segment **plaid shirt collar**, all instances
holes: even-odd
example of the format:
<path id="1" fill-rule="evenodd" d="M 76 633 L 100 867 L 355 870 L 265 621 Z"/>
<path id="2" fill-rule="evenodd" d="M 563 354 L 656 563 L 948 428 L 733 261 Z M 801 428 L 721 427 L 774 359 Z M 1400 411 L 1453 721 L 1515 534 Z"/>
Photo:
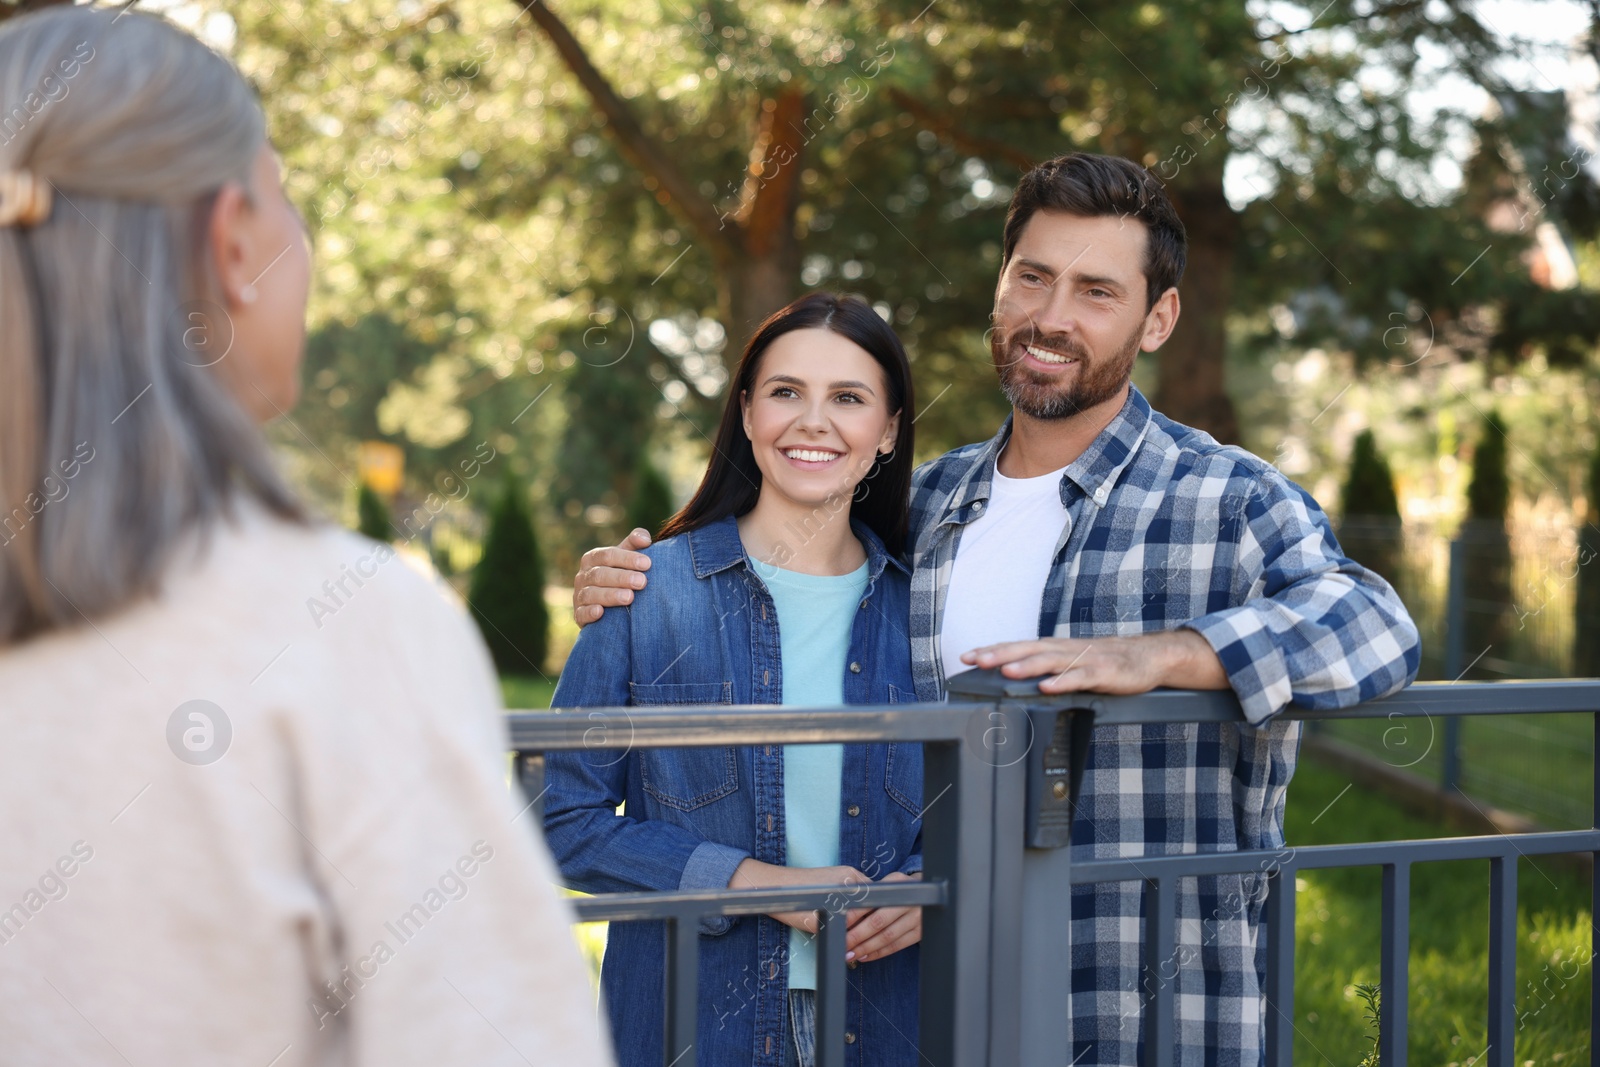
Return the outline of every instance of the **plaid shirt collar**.
<path id="1" fill-rule="evenodd" d="M 1065 469 L 1060 490 L 1063 506 L 1070 506 L 1073 498 L 1069 483 L 1098 506 L 1103 507 L 1119 477 L 1135 458 L 1152 422 L 1152 408 L 1140 390 L 1130 383 L 1125 403 L 1114 418 L 1081 455 Z M 950 493 L 940 522 L 964 524 L 976 518 L 990 497 L 997 461 L 1013 430 L 1013 415 L 1008 415 L 998 432 L 980 449 L 972 454 L 968 470 Z"/>

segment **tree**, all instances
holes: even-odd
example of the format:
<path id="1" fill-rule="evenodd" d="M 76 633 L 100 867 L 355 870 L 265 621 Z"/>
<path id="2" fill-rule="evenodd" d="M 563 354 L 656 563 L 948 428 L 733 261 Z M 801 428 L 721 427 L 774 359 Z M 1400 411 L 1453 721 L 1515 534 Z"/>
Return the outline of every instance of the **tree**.
<path id="1" fill-rule="evenodd" d="M 667 481 L 651 462 L 643 460 L 636 472 L 625 525 L 629 528 L 645 528 L 654 537 L 674 512 L 671 489 Z"/>
<path id="2" fill-rule="evenodd" d="M 589 101 L 622 159 L 644 178 L 636 197 L 655 201 L 692 234 L 718 288 L 721 322 L 734 338 L 794 293 L 796 263 L 815 264 L 802 277 L 858 279 L 916 336 L 970 357 L 957 380 L 983 380 L 988 370 L 972 343 L 992 289 L 995 241 L 1008 187 L 1029 163 L 1075 148 L 1140 159 L 1166 184 L 1190 233 L 1190 268 L 1181 287 L 1185 314 L 1158 356 L 1158 404 L 1171 415 L 1231 441 L 1239 432 L 1222 375 L 1230 315 L 1294 301 L 1297 332 L 1309 342 L 1328 339 L 1366 351 L 1397 311 L 1451 323 L 1482 303 L 1505 310 L 1504 327 L 1483 345 L 1519 358 L 1600 315 L 1593 297 L 1567 295 L 1560 326 L 1515 314 L 1536 293 L 1516 264 L 1531 232 L 1490 234 L 1479 202 L 1441 191 L 1429 171 L 1463 132 L 1478 136 L 1477 176 L 1500 188 L 1540 178 L 1539 159 L 1571 158 L 1564 130 L 1525 110 L 1483 116 L 1447 109 L 1432 117 L 1414 115 L 1412 93 L 1453 72 L 1505 97 L 1513 90 L 1495 73 L 1497 60 L 1521 46 L 1498 36 L 1464 0 L 1433 6 L 1344 0 L 1252 10 L 1237 0 L 1195 0 L 1180 7 L 1019 0 L 956 8 L 918 3 L 833 4 L 797 17 L 789 4 L 715 5 L 688 18 L 629 7 L 626 33 L 618 33 L 620 8 L 592 2 L 517 6 L 539 28 Z M 1241 209 L 1225 196 L 1223 176 L 1232 160 L 1247 163 L 1254 194 Z M 1575 167 L 1561 197 L 1537 198 L 1556 217 L 1593 187 Z M 723 186 L 728 154 L 706 149 L 738 136 L 743 180 Z M 1487 245 L 1489 262 L 1463 286 L 1446 283 L 1455 267 L 1471 266 Z M 1437 68 L 1418 62 L 1419 49 L 1439 57 Z M 1378 258 L 1384 271 L 1355 269 Z"/>
<path id="3" fill-rule="evenodd" d="M 1397 496 L 1388 462 L 1378 449 L 1372 430 L 1364 430 L 1356 437 L 1342 499 L 1342 516 L 1339 531 L 1340 540 L 1346 553 L 1399 587 L 1401 583 L 1402 530 Z"/>
<path id="4" fill-rule="evenodd" d="M 543 674 L 548 648 L 548 613 L 544 598 L 544 567 L 522 488 L 514 478 L 507 478 L 491 513 L 482 556 L 474 569 L 467 599 L 497 668 L 504 674 Z"/>
<path id="5" fill-rule="evenodd" d="M 364 483 L 359 486 L 357 497 L 358 531 L 368 537 L 381 542 L 393 541 L 394 532 L 388 508 L 382 498 L 368 485 Z"/>
<path id="6" fill-rule="evenodd" d="M 1512 626 L 1511 549 L 1507 522 L 1510 501 L 1506 426 L 1497 413 L 1491 411 L 1483 420 L 1481 436 L 1475 448 L 1467 496 L 1468 514 L 1457 536 L 1458 550 L 1463 553 L 1465 602 L 1459 610 L 1464 623 L 1465 648 L 1470 677 L 1487 678 L 1501 675 L 1484 661 L 1507 656 Z"/>

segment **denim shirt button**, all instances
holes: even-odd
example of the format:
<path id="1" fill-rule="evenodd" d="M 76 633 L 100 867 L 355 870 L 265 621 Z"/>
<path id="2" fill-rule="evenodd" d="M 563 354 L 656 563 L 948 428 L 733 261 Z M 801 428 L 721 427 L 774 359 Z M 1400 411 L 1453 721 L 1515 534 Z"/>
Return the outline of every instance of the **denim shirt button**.
<path id="1" fill-rule="evenodd" d="M 850 673 L 860 674 L 862 669 L 860 662 L 851 662 L 849 666 Z"/>
<path id="2" fill-rule="evenodd" d="M 846 1044 L 854 1044 L 856 1040 L 856 1034 L 852 1031 L 846 1031 L 844 1036 Z"/>
<path id="3" fill-rule="evenodd" d="M 852 817 L 856 817 L 860 815 L 861 808 L 855 804 L 850 804 L 846 810 L 848 815 Z"/>
<path id="4" fill-rule="evenodd" d="M 767 978 L 775 980 L 777 976 L 777 965 L 775 961 L 769 961 L 768 972 Z"/>

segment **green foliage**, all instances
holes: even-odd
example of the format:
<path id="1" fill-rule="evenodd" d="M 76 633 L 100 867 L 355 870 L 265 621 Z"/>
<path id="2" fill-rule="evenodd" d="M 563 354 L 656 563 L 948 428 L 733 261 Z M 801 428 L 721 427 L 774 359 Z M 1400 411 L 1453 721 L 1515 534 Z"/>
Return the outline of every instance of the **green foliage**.
<path id="1" fill-rule="evenodd" d="M 1506 107 L 1491 121 L 1463 103 L 1419 115 L 1413 94 L 1455 74 L 1496 88 L 1497 61 L 1511 50 L 1464 5 L 1195 1 L 1182 7 L 1012 0 L 928 8 L 924 0 L 799 5 L 757 0 L 694 7 L 606 0 L 550 0 L 645 133 L 724 218 L 737 215 L 763 103 L 796 86 L 807 99 L 791 226 L 797 254 L 786 285 L 854 289 L 882 306 L 909 345 L 920 399 L 919 458 L 992 434 L 1006 410 L 984 347 L 1007 197 L 1027 162 L 1078 148 L 1140 159 L 1170 187 L 1193 239 L 1232 242 L 1228 316 L 1244 349 L 1275 352 L 1269 308 L 1288 307 L 1296 345 L 1326 344 L 1383 361 L 1414 362 L 1415 352 L 1393 350 L 1395 320 L 1501 324 L 1478 346 L 1513 360 L 1541 350 L 1560 360 L 1593 336 L 1593 293 L 1530 294 L 1519 259 L 1535 224 L 1547 216 L 1582 231 L 1595 201 L 1585 170 L 1566 167 L 1565 131 L 1534 107 Z M 225 9 L 238 25 L 232 55 L 257 86 L 318 251 L 304 401 L 274 435 L 297 455 L 298 477 L 337 501 L 354 441 L 382 433 L 405 447 L 409 492 L 422 497 L 464 456 L 488 441 L 556 517 L 622 511 L 645 441 L 702 453 L 742 336 L 728 336 L 717 294 L 727 284 L 727 258 L 634 163 L 530 16 L 501 0 L 404 7 L 373 0 L 241 0 Z M 1482 209 L 1511 179 L 1507 159 L 1521 155 L 1538 192 L 1538 212 L 1517 235 L 1488 234 Z M 1442 189 L 1432 175 L 1473 134 L 1484 144 L 1462 190 Z M 563 560 L 609 533 L 574 521 L 550 531 L 551 557 Z M 1237 210 L 1221 194 L 1229 163 L 1250 174 L 1257 197 Z"/>
<path id="2" fill-rule="evenodd" d="M 548 650 L 549 617 L 544 598 L 544 569 L 522 486 L 514 479 L 507 477 L 501 495 L 492 508 L 482 556 L 472 574 L 468 603 L 499 671 L 510 674 L 542 675 Z"/>
<path id="3" fill-rule="evenodd" d="M 1509 513 L 1510 493 L 1507 465 L 1507 433 L 1505 424 L 1496 412 L 1490 412 L 1483 421 L 1483 430 L 1473 456 L 1473 470 L 1468 489 L 1468 518 L 1476 520 L 1504 523 Z"/>
<path id="4" fill-rule="evenodd" d="M 674 512 L 672 496 L 670 486 L 664 477 L 649 460 L 644 460 L 636 471 L 625 524 L 628 529 L 645 528 L 654 537 Z"/>
<path id="5" fill-rule="evenodd" d="M 358 529 L 360 533 L 376 541 L 385 542 L 392 541 L 395 535 L 388 508 L 382 498 L 368 485 L 364 483 L 359 486 L 357 494 Z"/>
<path id="6" fill-rule="evenodd" d="M 1381 1019 L 1381 1000 L 1380 985 L 1364 983 L 1355 985 L 1354 989 L 1357 996 L 1362 1000 L 1366 1014 L 1366 1023 L 1371 1033 L 1372 1049 L 1360 1060 L 1359 1067 L 1380 1067 L 1379 1042 L 1379 1030 Z"/>
<path id="7" fill-rule="evenodd" d="M 1360 516 L 1398 519 L 1400 514 L 1393 476 L 1386 458 L 1379 452 L 1372 431 L 1366 430 L 1359 434 L 1355 440 L 1342 499 L 1342 512 L 1345 517 Z"/>

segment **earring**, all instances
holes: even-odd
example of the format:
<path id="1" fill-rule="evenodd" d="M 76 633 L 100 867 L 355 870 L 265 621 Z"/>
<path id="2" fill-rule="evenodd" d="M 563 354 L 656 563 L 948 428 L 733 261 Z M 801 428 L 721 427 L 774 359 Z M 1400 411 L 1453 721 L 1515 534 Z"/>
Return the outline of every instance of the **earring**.
<path id="1" fill-rule="evenodd" d="M 253 284 L 246 284 L 239 292 L 239 299 L 242 303 L 251 304 L 255 302 L 257 298 L 257 291 Z"/>

